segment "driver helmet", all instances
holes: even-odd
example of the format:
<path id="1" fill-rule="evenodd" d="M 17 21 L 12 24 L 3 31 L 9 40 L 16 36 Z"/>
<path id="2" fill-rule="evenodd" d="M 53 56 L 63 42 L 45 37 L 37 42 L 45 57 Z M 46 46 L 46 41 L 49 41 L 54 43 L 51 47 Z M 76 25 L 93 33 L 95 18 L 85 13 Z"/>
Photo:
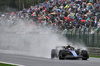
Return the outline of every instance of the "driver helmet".
<path id="1" fill-rule="evenodd" d="M 67 47 L 72 47 L 70 45 L 72 44 L 67 44 Z"/>

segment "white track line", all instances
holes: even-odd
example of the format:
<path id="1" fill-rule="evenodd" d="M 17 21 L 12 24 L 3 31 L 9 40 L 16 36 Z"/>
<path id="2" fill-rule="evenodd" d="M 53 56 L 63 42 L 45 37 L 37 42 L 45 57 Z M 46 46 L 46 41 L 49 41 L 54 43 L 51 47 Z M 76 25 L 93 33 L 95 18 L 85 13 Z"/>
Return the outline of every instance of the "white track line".
<path id="1" fill-rule="evenodd" d="M 8 64 L 20 66 L 26 66 L 24 65 L 17 64 L 6 62 L 0 61 L 0 63 Z"/>

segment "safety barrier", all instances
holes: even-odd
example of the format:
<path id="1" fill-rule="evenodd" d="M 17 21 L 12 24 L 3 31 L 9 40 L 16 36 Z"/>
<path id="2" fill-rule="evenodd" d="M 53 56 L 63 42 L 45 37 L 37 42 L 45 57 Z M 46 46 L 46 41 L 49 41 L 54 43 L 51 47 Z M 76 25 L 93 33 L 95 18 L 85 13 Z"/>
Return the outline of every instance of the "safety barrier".
<path id="1" fill-rule="evenodd" d="M 89 47 L 87 48 L 90 55 L 93 55 L 100 56 L 100 48 L 94 47 Z"/>

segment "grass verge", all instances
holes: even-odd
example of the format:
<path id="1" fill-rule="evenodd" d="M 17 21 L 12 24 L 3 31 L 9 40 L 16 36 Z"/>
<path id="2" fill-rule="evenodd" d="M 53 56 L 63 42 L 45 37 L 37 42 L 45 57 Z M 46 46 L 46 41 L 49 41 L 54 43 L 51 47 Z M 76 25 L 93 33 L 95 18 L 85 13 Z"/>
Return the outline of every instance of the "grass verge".
<path id="1" fill-rule="evenodd" d="M 89 56 L 91 57 L 100 58 L 100 56 L 92 55 Z"/>
<path id="2" fill-rule="evenodd" d="M 14 65 L 8 64 L 0 63 L 0 66 L 16 66 L 18 65 Z"/>

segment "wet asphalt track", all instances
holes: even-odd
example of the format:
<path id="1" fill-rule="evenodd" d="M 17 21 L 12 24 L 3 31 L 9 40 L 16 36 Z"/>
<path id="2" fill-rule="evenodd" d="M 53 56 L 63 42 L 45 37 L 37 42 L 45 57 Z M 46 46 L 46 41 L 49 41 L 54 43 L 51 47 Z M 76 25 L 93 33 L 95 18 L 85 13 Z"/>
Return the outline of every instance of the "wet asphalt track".
<path id="1" fill-rule="evenodd" d="M 61 60 L 55 59 L 41 58 L 34 57 L 30 56 L 26 56 L 18 55 L 8 54 L 0 53 L 0 61 L 12 63 L 19 64 L 27 66 L 100 66 L 100 58 L 90 58 L 87 60 L 86 61 L 84 60 L 78 59 L 80 60 Z"/>

